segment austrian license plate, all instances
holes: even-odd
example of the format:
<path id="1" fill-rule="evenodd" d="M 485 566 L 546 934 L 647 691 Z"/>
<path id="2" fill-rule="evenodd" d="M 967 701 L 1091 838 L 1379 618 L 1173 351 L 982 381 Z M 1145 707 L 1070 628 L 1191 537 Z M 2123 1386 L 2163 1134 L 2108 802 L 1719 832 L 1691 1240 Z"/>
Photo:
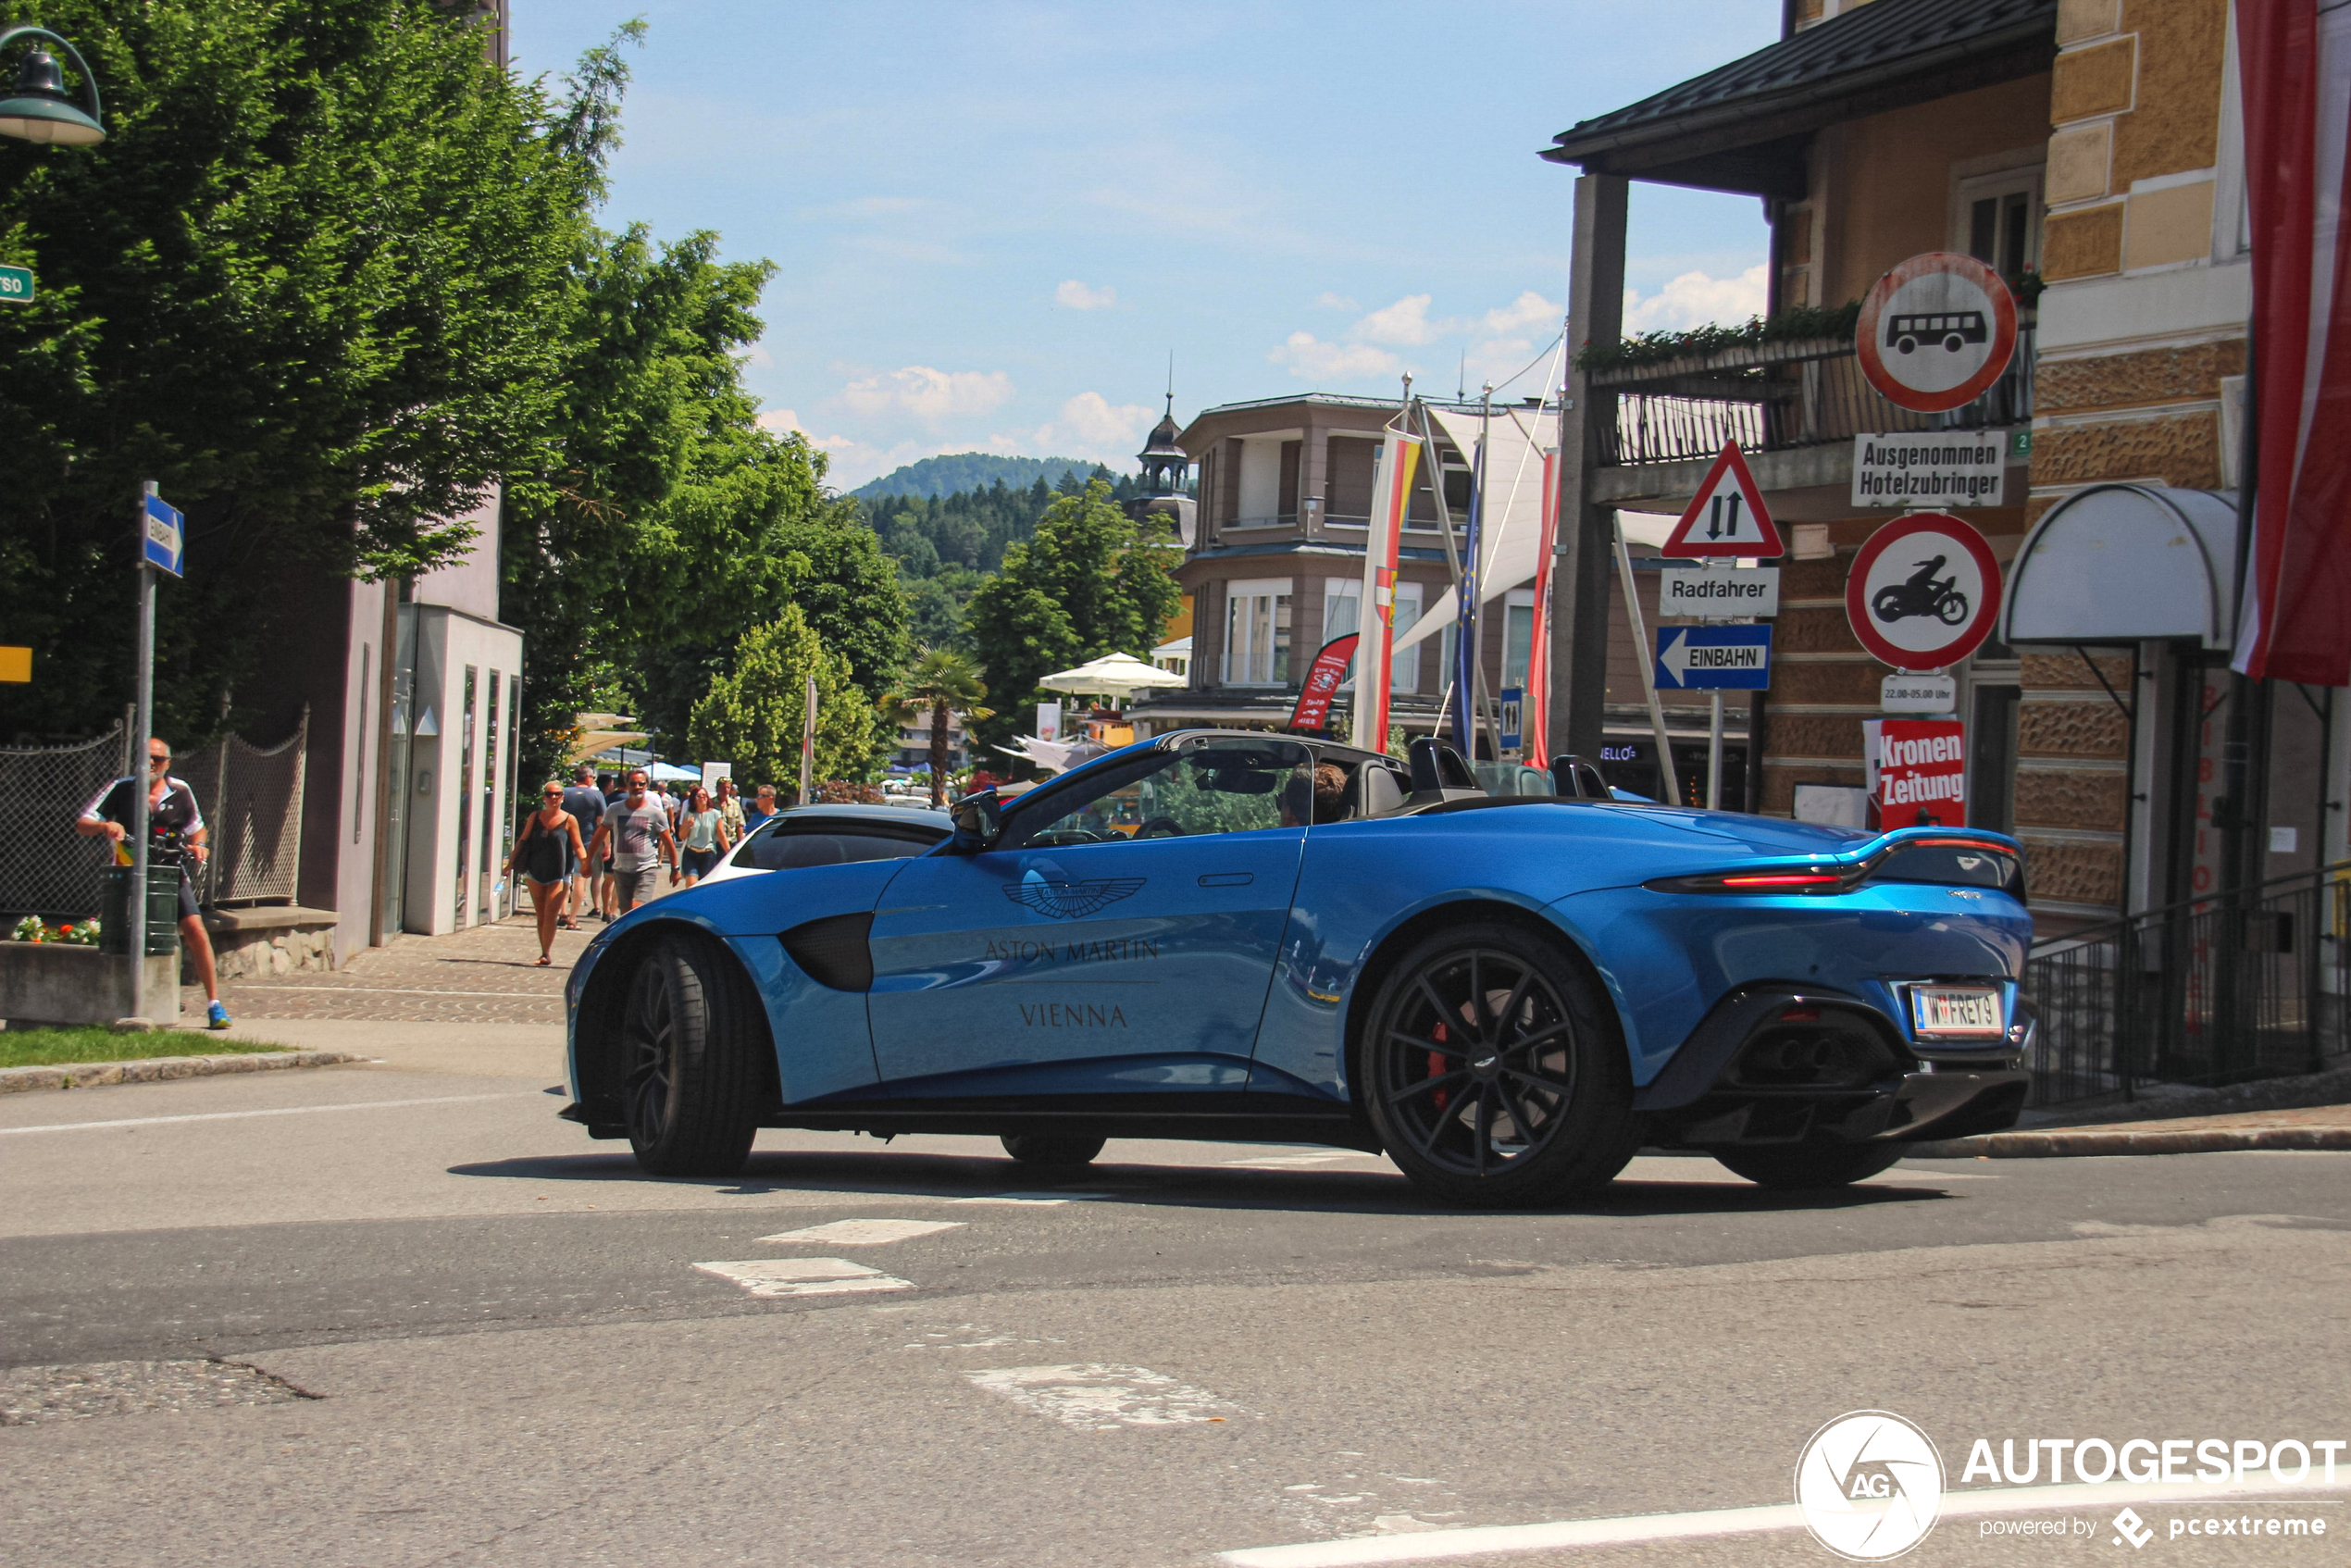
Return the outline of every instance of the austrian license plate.
<path id="1" fill-rule="evenodd" d="M 1912 987 L 1910 994 L 1915 1029 L 1920 1035 L 1950 1038 L 1998 1038 L 2005 1032 L 1998 991 L 1991 988 L 1932 987 Z"/>

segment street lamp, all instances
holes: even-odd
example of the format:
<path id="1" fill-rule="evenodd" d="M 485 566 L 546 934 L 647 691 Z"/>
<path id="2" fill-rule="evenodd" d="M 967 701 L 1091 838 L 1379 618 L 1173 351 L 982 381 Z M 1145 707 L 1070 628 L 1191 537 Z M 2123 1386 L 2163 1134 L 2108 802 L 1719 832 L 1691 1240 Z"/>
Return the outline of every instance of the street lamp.
<path id="1" fill-rule="evenodd" d="M 0 51 L 25 37 L 52 42 L 68 56 L 81 75 L 87 108 L 77 106 L 65 91 L 58 60 L 45 47 L 36 46 L 24 56 L 14 85 L 0 102 L 0 133 L 43 144 L 87 146 L 104 140 L 106 133 L 95 76 L 70 44 L 58 34 L 35 26 L 19 25 L 0 33 Z"/>

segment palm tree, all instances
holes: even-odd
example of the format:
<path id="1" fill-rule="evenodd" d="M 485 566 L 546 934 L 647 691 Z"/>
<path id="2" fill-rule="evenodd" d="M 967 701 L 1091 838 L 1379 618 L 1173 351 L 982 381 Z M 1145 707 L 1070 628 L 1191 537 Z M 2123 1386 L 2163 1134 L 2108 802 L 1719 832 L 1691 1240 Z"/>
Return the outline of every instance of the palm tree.
<path id="1" fill-rule="evenodd" d="M 979 704 L 988 692 L 979 669 L 967 655 L 951 648 L 918 647 L 914 663 L 881 703 L 892 725 L 912 724 L 923 710 L 928 709 L 931 728 L 930 753 L 931 800 L 934 809 L 944 804 L 950 714 L 960 714 L 966 728 L 993 716 L 993 711 Z"/>

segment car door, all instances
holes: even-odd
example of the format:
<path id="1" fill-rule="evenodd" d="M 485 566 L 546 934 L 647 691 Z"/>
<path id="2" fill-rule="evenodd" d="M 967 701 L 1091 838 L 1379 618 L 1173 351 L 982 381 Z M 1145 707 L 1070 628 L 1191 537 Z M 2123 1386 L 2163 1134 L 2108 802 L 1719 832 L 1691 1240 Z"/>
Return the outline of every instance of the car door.
<path id="1" fill-rule="evenodd" d="M 1203 736 L 1172 749 L 1150 749 L 1042 788 L 1008 808 L 998 847 L 976 854 L 937 853 L 910 864 L 888 890 L 871 930 L 875 974 L 868 1002 L 879 1071 L 893 1094 L 933 1098 L 1242 1090 L 1295 889 L 1311 811 L 1310 754 L 1295 741 Z"/>

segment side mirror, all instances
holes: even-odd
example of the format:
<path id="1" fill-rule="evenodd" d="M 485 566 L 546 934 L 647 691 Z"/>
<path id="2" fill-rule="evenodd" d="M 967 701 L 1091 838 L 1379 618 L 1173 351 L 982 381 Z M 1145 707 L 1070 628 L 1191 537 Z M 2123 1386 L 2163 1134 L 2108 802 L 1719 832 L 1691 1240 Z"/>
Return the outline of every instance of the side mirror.
<path id="1" fill-rule="evenodd" d="M 963 797 L 952 803 L 951 810 L 953 830 L 950 844 L 957 852 L 969 854 L 985 852 L 996 844 L 1002 831 L 1002 803 L 996 790 L 992 788 Z"/>

